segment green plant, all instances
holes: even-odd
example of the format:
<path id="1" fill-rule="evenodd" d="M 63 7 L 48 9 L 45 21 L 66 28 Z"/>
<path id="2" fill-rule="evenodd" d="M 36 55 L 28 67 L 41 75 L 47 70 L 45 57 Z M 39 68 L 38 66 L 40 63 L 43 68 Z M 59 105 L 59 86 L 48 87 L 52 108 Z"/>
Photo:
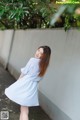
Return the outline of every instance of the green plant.
<path id="1" fill-rule="evenodd" d="M 76 4 L 68 4 L 58 5 L 56 4 L 56 0 L 0 0 L 0 29 L 20 29 L 37 28 L 49 28 L 64 27 L 65 30 L 67 30 L 71 28 L 71 27 L 75 27 L 79 28 L 80 26 L 80 16 L 79 11 L 77 15 L 76 9 L 80 8 L 80 5 Z M 54 21 L 54 24 L 51 24 L 51 21 Z M 78 0 L 74 0 L 75 2 Z M 73 0 L 68 0 L 71 1 Z"/>

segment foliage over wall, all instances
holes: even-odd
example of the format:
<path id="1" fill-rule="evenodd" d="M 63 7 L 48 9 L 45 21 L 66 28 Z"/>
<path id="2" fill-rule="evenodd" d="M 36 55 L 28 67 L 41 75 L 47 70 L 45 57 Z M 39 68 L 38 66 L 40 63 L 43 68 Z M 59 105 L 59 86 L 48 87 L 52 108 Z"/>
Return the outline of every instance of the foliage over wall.
<path id="1" fill-rule="evenodd" d="M 44 29 L 45 28 L 49 28 L 64 27 L 65 31 L 66 30 L 72 27 L 76 27 L 79 28 L 80 26 L 80 17 L 79 10 L 80 4 L 68 4 L 67 7 L 60 16 L 59 16 L 54 25 L 51 25 L 50 22 L 53 15 L 57 13 L 58 8 L 62 5 L 58 4 L 56 4 L 56 0 L 0 0 L 0 29 L 19 29 L 36 28 L 40 28 Z M 65 5 L 64 3 L 63 7 Z M 54 20 L 54 17 L 53 18 Z"/>

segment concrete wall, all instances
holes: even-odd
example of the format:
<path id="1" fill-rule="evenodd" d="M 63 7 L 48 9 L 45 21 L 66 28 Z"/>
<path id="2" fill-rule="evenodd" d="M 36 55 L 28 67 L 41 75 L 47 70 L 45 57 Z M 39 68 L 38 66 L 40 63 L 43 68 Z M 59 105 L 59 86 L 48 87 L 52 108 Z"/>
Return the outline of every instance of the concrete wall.
<path id="1" fill-rule="evenodd" d="M 0 55 L 1 57 L 2 50 L 4 39 L 4 32 L 2 31 L 0 31 Z M 0 60 L 1 60 L 1 59 L 0 58 Z"/>
<path id="2" fill-rule="evenodd" d="M 10 52 L 10 55 L 8 63 L 8 69 L 13 76 L 14 76 L 17 80 L 20 74 L 20 68 L 26 65 L 26 64 L 30 58 L 31 57 L 33 56 L 34 58 L 34 54 L 37 48 L 41 45 L 48 45 L 51 47 L 52 53 L 51 59 L 50 61 L 50 65 L 47 71 L 43 80 L 39 84 L 39 94 L 40 104 L 42 107 L 50 117 L 54 120 L 80 120 L 79 110 L 80 106 L 80 72 L 80 31 L 76 30 L 71 30 L 67 32 L 66 31 L 57 29 L 49 30 L 45 29 L 47 30 L 29 30 L 23 31 L 25 30 L 20 30 L 15 32 L 14 37 L 12 48 Z M 1 55 L 2 57 L 2 52 Z"/>
<path id="3" fill-rule="evenodd" d="M 8 61 L 10 53 L 12 40 L 14 31 L 12 30 L 7 31 L 9 30 L 5 30 L 4 32 L 0 31 L 0 61 L 3 65 L 5 69 L 6 68 Z"/>

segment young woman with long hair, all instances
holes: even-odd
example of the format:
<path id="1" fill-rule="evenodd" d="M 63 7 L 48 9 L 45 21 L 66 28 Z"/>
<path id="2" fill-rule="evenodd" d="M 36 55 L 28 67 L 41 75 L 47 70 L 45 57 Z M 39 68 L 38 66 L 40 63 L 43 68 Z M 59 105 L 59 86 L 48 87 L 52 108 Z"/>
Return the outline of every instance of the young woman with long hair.
<path id="1" fill-rule="evenodd" d="M 37 50 L 34 56 L 35 57 L 30 58 L 30 59 L 26 65 L 25 67 L 21 68 L 21 74 L 18 80 L 11 85 L 7 88 L 5 90 L 5 95 L 14 102 L 20 105 L 20 116 L 19 120 L 29 120 L 29 107 L 35 106 L 39 106 L 38 93 L 38 82 L 40 82 L 40 81 L 43 77 L 44 76 L 50 61 L 51 51 L 50 47 L 48 46 L 39 46 Z"/>

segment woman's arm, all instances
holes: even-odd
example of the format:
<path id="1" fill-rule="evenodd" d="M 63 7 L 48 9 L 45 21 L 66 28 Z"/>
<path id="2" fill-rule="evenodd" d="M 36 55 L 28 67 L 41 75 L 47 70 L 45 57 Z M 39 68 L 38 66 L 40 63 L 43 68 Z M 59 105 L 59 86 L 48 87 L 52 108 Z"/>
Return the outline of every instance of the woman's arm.
<path id="1" fill-rule="evenodd" d="M 21 68 L 21 73 L 18 79 L 22 78 L 24 76 L 28 73 L 30 65 L 31 65 L 32 57 L 28 62 L 25 67 Z"/>
<path id="2" fill-rule="evenodd" d="M 28 73 L 30 66 L 32 63 L 32 57 L 28 62 L 25 67 L 21 68 L 21 73 L 25 74 L 24 75 Z M 21 76 L 22 76 L 22 75 L 21 74 Z"/>
<path id="3" fill-rule="evenodd" d="M 19 78 L 18 79 L 22 78 L 24 75 L 25 74 L 21 73 Z"/>

